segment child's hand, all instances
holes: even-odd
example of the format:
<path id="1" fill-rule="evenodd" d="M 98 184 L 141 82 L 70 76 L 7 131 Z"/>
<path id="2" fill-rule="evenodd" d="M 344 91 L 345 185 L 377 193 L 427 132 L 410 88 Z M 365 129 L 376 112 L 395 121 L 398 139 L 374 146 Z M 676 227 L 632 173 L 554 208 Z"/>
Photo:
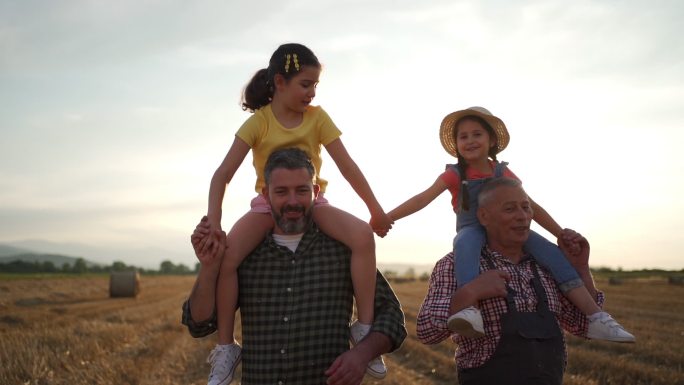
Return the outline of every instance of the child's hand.
<path id="1" fill-rule="evenodd" d="M 585 269 L 588 271 L 589 267 L 588 264 L 590 249 L 587 239 L 580 234 L 570 229 L 563 229 L 563 230 L 559 239 L 559 246 L 566 255 L 567 259 L 578 272 Z"/>
<path id="2" fill-rule="evenodd" d="M 584 239 L 580 234 L 573 230 L 565 228 L 566 229 L 562 229 L 557 241 L 560 248 L 562 249 L 571 256 L 576 256 L 582 251 L 581 243 Z"/>
<path id="3" fill-rule="evenodd" d="M 219 229 L 212 229 L 206 216 L 204 216 L 191 236 L 191 242 L 196 255 L 202 266 L 210 267 L 215 265 L 219 265 L 226 247 L 226 234 Z"/>
<path id="4" fill-rule="evenodd" d="M 384 237 L 392 227 L 392 225 L 394 222 L 391 217 L 384 212 L 381 212 L 371 216 L 369 223 L 374 232 L 380 237 Z"/>

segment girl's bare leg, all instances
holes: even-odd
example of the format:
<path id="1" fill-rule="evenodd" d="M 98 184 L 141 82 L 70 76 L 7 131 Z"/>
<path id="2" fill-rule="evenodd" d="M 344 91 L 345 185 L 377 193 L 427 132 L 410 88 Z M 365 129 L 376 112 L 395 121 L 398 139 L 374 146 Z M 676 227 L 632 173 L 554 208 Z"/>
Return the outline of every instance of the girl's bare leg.
<path id="1" fill-rule="evenodd" d="M 216 290 L 217 324 L 219 345 L 234 343 L 234 327 L 238 296 L 238 283 L 237 268 L 247 255 L 258 246 L 265 236 L 273 227 L 273 220 L 271 215 L 266 213 L 256 213 L 248 212 L 234 224 L 227 236 L 227 248 L 223 256 Z"/>
<path id="2" fill-rule="evenodd" d="M 588 316 L 589 316 L 602 311 L 596 303 L 594 297 L 593 299 L 591 295 L 584 285 L 571 289 L 563 294 L 583 313 Z"/>
<path id="3" fill-rule="evenodd" d="M 322 205 L 314 207 L 314 220 L 321 230 L 326 234 L 344 244 L 351 249 L 351 273 L 356 302 L 359 322 L 369 325 L 373 323 L 374 316 L 374 303 L 376 283 L 376 264 L 374 234 L 369 224 L 344 211 L 329 205 Z"/>

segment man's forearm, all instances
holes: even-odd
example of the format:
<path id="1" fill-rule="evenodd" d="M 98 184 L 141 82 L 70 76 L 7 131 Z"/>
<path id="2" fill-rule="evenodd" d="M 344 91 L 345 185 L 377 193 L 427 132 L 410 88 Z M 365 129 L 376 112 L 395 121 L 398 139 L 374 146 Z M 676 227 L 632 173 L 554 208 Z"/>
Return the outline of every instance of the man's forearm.
<path id="1" fill-rule="evenodd" d="M 218 268 L 214 269 L 208 269 L 201 267 L 188 300 L 190 305 L 190 309 L 193 321 L 200 322 L 209 319 L 213 314 L 215 306 L 216 283 L 219 272 Z"/>
<path id="2" fill-rule="evenodd" d="M 353 352 L 360 355 L 364 362 L 368 362 L 376 357 L 390 352 L 392 348 L 392 343 L 389 337 L 383 333 L 371 331 L 367 336 L 352 349 Z"/>

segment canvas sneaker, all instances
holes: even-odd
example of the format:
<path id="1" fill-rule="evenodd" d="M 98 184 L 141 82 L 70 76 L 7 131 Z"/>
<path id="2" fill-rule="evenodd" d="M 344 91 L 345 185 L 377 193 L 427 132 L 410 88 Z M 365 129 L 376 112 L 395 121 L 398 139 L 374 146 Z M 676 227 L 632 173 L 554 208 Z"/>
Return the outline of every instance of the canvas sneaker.
<path id="1" fill-rule="evenodd" d="M 375 378 L 380 379 L 384 379 L 387 373 L 387 369 L 382 357 L 383 356 L 378 356 L 370 361 L 367 366 L 366 373 Z M 355 345 L 363 339 L 370 331 L 370 325 L 364 325 L 355 320 L 350 327 L 350 338 L 352 345 Z"/>
<path id="2" fill-rule="evenodd" d="M 624 329 L 623 327 L 606 312 L 601 312 L 589 317 L 589 323 L 587 335 L 588 338 L 616 342 L 620 342 L 631 343 L 635 342 L 635 337 Z"/>
<path id="3" fill-rule="evenodd" d="M 222 345 L 217 345 L 212 351 L 207 359 L 207 363 L 211 363 L 212 367 L 208 379 L 208 385 L 227 385 L 232 381 L 235 370 L 241 358 L 241 347 L 236 342 L 232 344 Z"/>
<path id="4" fill-rule="evenodd" d="M 485 336 L 483 324 L 483 320 L 480 310 L 472 306 L 465 308 L 450 316 L 447 321 L 447 326 L 449 330 L 462 336 L 474 338 Z"/>

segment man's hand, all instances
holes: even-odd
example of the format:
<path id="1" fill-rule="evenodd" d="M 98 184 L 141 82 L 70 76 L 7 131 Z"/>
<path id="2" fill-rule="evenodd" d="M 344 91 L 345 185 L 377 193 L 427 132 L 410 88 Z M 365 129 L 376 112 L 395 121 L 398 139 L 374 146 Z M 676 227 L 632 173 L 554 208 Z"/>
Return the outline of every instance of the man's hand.
<path id="1" fill-rule="evenodd" d="M 354 350 L 349 350 L 337 357 L 337 358 L 324 374 L 329 377 L 326 384 L 335 385 L 358 385 L 362 381 L 369 361 L 364 359 L 354 352 Z"/>
<path id="2" fill-rule="evenodd" d="M 195 254 L 202 266 L 209 267 L 219 264 L 226 249 L 226 234 L 220 230 L 212 230 L 210 225 L 206 216 L 204 216 L 196 227 L 191 237 L 191 241 Z"/>
<path id="3" fill-rule="evenodd" d="M 487 270 L 468 283 L 456 290 L 451 299 L 450 310 L 451 314 L 455 313 L 469 306 L 474 305 L 480 300 L 488 298 L 499 297 L 507 297 L 507 292 L 506 283 L 510 280 L 511 276 L 507 272 L 499 270 Z"/>
<path id="4" fill-rule="evenodd" d="M 565 248 L 564 253 L 574 255 L 581 252 L 581 247 L 579 243 L 582 237 L 581 235 L 572 229 L 565 228 L 560 231 L 557 241 L 557 243 L 560 248 Z"/>
<path id="5" fill-rule="evenodd" d="M 590 246 L 587 239 L 580 234 L 570 229 L 563 229 L 563 230 L 559 239 L 559 246 L 566 256 L 569 261 L 576 270 L 588 269 L 588 263 L 590 251 Z"/>

